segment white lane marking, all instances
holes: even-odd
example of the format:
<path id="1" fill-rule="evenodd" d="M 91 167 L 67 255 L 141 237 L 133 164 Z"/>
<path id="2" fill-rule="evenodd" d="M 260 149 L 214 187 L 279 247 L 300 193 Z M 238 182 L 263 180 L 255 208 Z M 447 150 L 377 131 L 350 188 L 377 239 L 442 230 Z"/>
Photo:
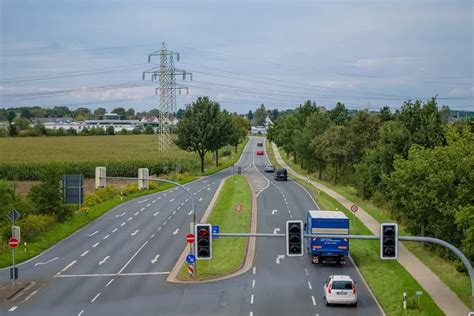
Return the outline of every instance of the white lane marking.
<path id="1" fill-rule="evenodd" d="M 312 287 L 312 286 L 310 281 L 308 281 L 308 286 L 311 291 Z"/>
<path id="2" fill-rule="evenodd" d="M 283 259 L 284 259 L 285 256 L 283 255 L 278 255 L 276 259 L 276 264 L 280 264 L 280 260 Z"/>
<path id="3" fill-rule="evenodd" d="M 279 211 L 275 209 L 273 210 L 272 211 L 272 215 L 273 215 Z"/>
<path id="4" fill-rule="evenodd" d="M 195 192 L 194 195 L 197 195 L 197 192 Z"/>
<path id="5" fill-rule="evenodd" d="M 173 215 L 176 214 L 176 210 L 175 209 L 172 213 Z M 179 207 L 176 209 L 179 210 L 181 208 Z"/>
<path id="6" fill-rule="evenodd" d="M 83 314 L 84 310 L 81 310 L 78 314 L 78 316 L 81 316 Z"/>
<path id="7" fill-rule="evenodd" d="M 74 260 L 61 270 L 61 272 L 64 272 L 71 267 L 78 261 L 76 260 Z"/>
<path id="8" fill-rule="evenodd" d="M 113 277 L 106 285 L 107 288 L 114 280 Z"/>
<path id="9" fill-rule="evenodd" d="M 200 197 L 198 201 L 202 201 L 203 200 L 202 196 L 201 199 Z"/>
<path id="10" fill-rule="evenodd" d="M 208 192 L 210 189 L 210 187 L 208 187 L 207 190 Z"/>
<path id="11" fill-rule="evenodd" d="M 175 235 L 179 232 L 179 228 L 177 228 L 173 233 L 173 235 Z"/>
<path id="12" fill-rule="evenodd" d="M 203 180 L 203 184 L 204 183 L 208 182 L 208 180 Z"/>
<path id="13" fill-rule="evenodd" d="M 157 199 L 157 200 L 161 199 L 161 197 L 160 195 Z"/>
<path id="14" fill-rule="evenodd" d="M 168 218 L 169 221 L 172 217 L 171 214 Z"/>
<path id="15" fill-rule="evenodd" d="M 44 262 L 39 262 L 34 264 L 34 266 L 44 265 L 56 260 L 60 258 L 56 257 L 48 261 Z"/>
<path id="16" fill-rule="evenodd" d="M 187 215 L 191 215 L 192 214 L 192 210 L 190 210 L 187 214 Z"/>
<path id="17" fill-rule="evenodd" d="M 275 228 L 273 234 L 278 234 L 276 233 L 280 232 L 280 228 Z"/>
<path id="18" fill-rule="evenodd" d="M 167 196 L 167 193 L 164 193 L 163 196 Z"/>
<path id="19" fill-rule="evenodd" d="M 166 225 L 167 223 L 167 221 L 165 221 L 164 220 L 163 225 Z"/>
<path id="20" fill-rule="evenodd" d="M 162 226 L 158 227 L 157 231 L 159 231 L 163 228 L 161 227 Z"/>
<path id="21" fill-rule="evenodd" d="M 109 233 L 108 235 L 104 236 L 103 240 L 104 238 L 104 240 L 110 237 Z"/>
<path id="22" fill-rule="evenodd" d="M 255 288 L 255 285 L 256 281 L 257 280 L 253 279 L 252 284 L 252 288 Z"/>
<path id="23" fill-rule="evenodd" d="M 100 243 L 101 242 L 97 242 L 91 247 L 93 248 L 97 247 Z"/>
<path id="24" fill-rule="evenodd" d="M 105 258 L 100 261 L 99 262 L 98 264 L 99 266 L 107 262 L 107 261 L 110 257 L 111 256 L 106 256 Z"/>
<path id="25" fill-rule="evenodd" d="M 152 204 L 147 204 L 146 207 L 150 207 L 151 205 Z"/>
<path id="26" fill-rule="evenodd" d="M 89 250 L 87 250 L 80 255 L 82 257 L 88 254 L 89 252 Z"/>
<path id="27" fill-rule="evenodd" d="M 113 233 L 117 231 L 118 229 L 119 228 L 115 228 L 112 232 Z"/>
<path id="28" fill-rule="evenodd" d="M 156 203 L 156 199 L 151 201 L 153 202 L 151 203 Z"/>
<path id="29" fill-rule="evenodd" d="M 138 229 L 136 230 L 132 233 L 131 232 L 131 236 L 135 236 L 139 231 Z"/>
<path id="30" fill-rule="evenodd" d="M 139 273 L 121 273 L 120 276 L 133 276 L 150 275 L 168 275 L 171 273 L 169 272 L 143 272 Z"/>
<path id="31" fill-rule="evenodd" d="M 12 307 L 8 310 L 8 311 L 12 312 L 16 310 L 18 307 L 19 306 L 14 306 Z"/>
<path id="32" fill-rule="evenodd" d="M 137 251 L 127 262 L 119 271 L 117 274 L 121 274 L 121 273 L 130 263 L 139 252 L 146 246 L 149 241 L 145 241 L 145 242 Z"/>
<path id="33" fill-rule="evenodd" d="M 101 295 L 100 291 L 91 301 L 91 303 L 95 302 L 95 300 Z"/>
<path id="34" fill-rule="evenodd" d="M 137 202 L 140 203 L 140 204 L 148 201 L 148 199 L 145 199 Z"/>
<path id="35" fill-rule="evenodd" d="M 22 303 L 26 302 L 28 300 L 39 291 L 37 290 L 34 291 L 22 301 Z"/>
<path id="36" fill-rule="evenodd" d="M 256 272 L 256 267 L 253 267 L 253 273 L 255 276 Z"/>
<path id="37" fill-rule="evenodd" d="M 182 201 L 181 206 L 182 206 L 186 203 L 183 202 Z M 186 202 L 189 200 L 187 198 Z"/>
<path id="38" fill-rule="evenodd" d="M 124 212 L 122 213 L 117 215 L 114 217 L 118 218 L 123 216 L 126 215 L 126 212 Z"/>
<path id="39" fill-rule="evenodd" d="M 312 296 L 312 302 L 315 307 L 316 305 L 316 301 L 314 296 Z"/>
<path id="40" fill-rule="evenodd" d="M 291 213 L 290 215 L 290 219 L 293 219 L 293 215 Z"/>
<path id="41" fill-rule="evenodd" d="M 308 276 L 309 274 L 308 275 L 308 271 L 305 267 L 304 272 L 305 270 L 305 275 Z"/>
<path id="42" fill-rule="evenodd" d="M 91 237 L 97 234 L 98 232 L 99 234 L 99 231 L 95 231 L 95 232 L 87 235 L 90 237 Z"/>
<path id="43" fill-rule="evenodd" d="M 137 212 L 133 214 L 135 215 L 133 216 L 137 216 L 140 212 Z"/>
<path id="44" fill-rule="evenodd" d="M 157 216 L 159 213 L 159 211 L 157 211 L 157 212 L 153 214 L 153 216 Z"/>
<path id="45" fill-rule="evenodd" d="M 254 302 L 254 294 L 252 294 L 251 297 L 250 304 L 253 304 Z"/>
<path id="46" fill-rule="evenodd" d="M 122 222 L 120 226 L 124 226 L 126 223 L 127 222 Z"/>
<path id="47" fill-rule="evenodd" d="M 56 275 L 53 277 L 60 278 L 76 278 L 81 277 L 79 278 L 86 277 L 101 277 L 130 276 L 136 276 L 157 275 L 168 275 L 170 274 L 169 270 L 168 272 L 149 272 L 129 273 L 123 273 L 117 274 L 119 273 L 98 274 L 85 274 L 65 275 Z"/>
<path id="48" fill-rule="evenodd" d="M 249 316 L 253 316 L 253 312 L 251 312 L 250 311 Z"/>
<path id="49" fill-rule="evenodd" d="M 174 201 L 174 198 L 173 198 L 168 201 L 171 203 Z"/>
<path id="50" fill-rule="evenodd" d="M 155 233 L 153 233 L 150 237 L 150 239 L 154 238 L 155 237 Z"/>
<path id="51" fill-rule="evenodd" d="M 127 221 L 131 221 L 133 218 L 134 217 L 129 217 L 127 220 Z"/>
<path id="52" fill-rule="evenodd" d="M 151 264 L 153 264 L 157 262 L 159 257 L 161 256 L 158 254 L 152 259 L 151 260 Z"/>

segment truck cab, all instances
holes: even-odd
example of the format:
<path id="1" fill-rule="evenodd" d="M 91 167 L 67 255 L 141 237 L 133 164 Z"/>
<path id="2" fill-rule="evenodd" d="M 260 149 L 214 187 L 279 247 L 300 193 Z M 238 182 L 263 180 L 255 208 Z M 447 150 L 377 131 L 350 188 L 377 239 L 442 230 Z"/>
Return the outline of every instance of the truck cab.
<path id="1" fill-rule="evenodd" d="M 318 237 L 316 238 L 306 238 L 306 245 L 308 253 L 310 256 L 313 264 L 319 264 L 325 262 L 334 262 L 338 264 L 345 264 L 349 251 L 349 239 L 345 238 L 326 238 Z M 305 227 L 306 234 L 345 235 L 349 234 L 349 220 L 342 211 L 323 211 L 309 210 L 307 216 L 307 221 Z"/>

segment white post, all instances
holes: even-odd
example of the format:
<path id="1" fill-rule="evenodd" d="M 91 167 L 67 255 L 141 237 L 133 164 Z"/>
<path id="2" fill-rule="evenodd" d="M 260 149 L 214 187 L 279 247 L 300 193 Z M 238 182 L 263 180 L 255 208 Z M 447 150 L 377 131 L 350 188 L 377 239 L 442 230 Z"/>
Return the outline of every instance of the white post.
<path id="1" fill-rule="evenodd" d="M 149 189 L 149 179 L 148 181 L 149 175 L 149 169 L 147 168 L 139 168 L 138 171 L 138 189 L 140 190 L 144 190 Z"/>
<path id="2" fill-rule="evenodd" d="M 95 174 L 95 184 L 96 188 L 105 188 L 106 186 L 106 167 L 96 167 Z"/>

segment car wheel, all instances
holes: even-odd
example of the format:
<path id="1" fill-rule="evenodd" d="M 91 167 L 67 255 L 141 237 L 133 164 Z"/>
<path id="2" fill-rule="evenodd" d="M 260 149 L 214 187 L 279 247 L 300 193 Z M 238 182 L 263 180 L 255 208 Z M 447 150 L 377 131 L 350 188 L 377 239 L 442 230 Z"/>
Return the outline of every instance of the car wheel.
<path id="1" fill-rule="evenodd" d="M 357 302 L 351 305 L 354 307 L 357 307 Z"/>

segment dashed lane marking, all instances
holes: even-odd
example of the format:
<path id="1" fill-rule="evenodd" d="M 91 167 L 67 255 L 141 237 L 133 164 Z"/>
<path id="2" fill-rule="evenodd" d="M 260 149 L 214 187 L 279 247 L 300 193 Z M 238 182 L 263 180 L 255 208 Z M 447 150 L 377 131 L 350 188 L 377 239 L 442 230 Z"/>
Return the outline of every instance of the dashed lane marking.
<path id="1" fill-rule="evenodd" d="M 107 288 L 114 280 L 113 277 L 106 285 Z"/>
<path id="2" fill-rule="evenodd" d="M 78 316 L 81 316 L 84 312 L 84 310 L 81 310 L 78 314 Z"/>
<path id="3" fill-rule="evenodd" d="M 127 221 L 131 221 L 133 218 L 134 217 L 129 217 L 127 220 Z"/>
<path id="4" fill-rule="evenodd" d="M 115 228 L 112 232 L 113 233 L 117 231 L 118 229 L 119 228 Z"/>
<path id="5" fill-rule="evenodd" d="M 98 233 L 100 232 L 98 231 L 93 232 L 95 233 L 88 234 L 88 237 L 91 237 L 97 234 Z"/>
<path id="6" fill-rule="evenodd" d="M 255 276 L 256 272 L 256 267 L 253 267 L 253 273 Z"/>
<path id="7" fill-rule="evenodd" d="M 312 286 L 310 281 L 308 281 L 308 286 L 311 291 L 312 287 Z"/>
<path id="8" fill-rule="evenodd" d="M 168 201 L 171 203 L 174 201 L 174 198 L 173 198 Z"/>
<path id="9" fill-rule="evenodd" d="M 315 297 L 313 296 L 311 296 L 313 305 L 316 306 L 317 305 L 316 302 Z"/>
<path id="10" fill-rule="evenodd" d="M 91 301 L 91 303 L 95 302 L 95 300 L 101 295 L 100 291 Z"/>
<path id="11" fill-rule="evenodd" d="M 74 260 L 61 270 L 61 272 L 64 272 L 71 267 L 78 261 L 76 260 Z"/>
<path id="12" fill-rule="evenodd" d="M 199 202 L 203 200 L 202 196 L 201 198 L 199 198 L 198 202 L 199 200 Z"/>
<path id="13" fill-rule="evenodd" d="M 137 212 L 133 214 L 135 215 L 133 216 L 137 216 L 140 212 Z"/>
<path id="14" fill-rule="evenodd" d="M 108 234 L 102 238 L 104 239 L 104 240 L 110 237 L 110 235 Z"/>
<path id="15" fill-rule="evenodd" d="M 153 216 L 157 216 L 160 212 L 158 210 L 157 212 L 153 214 Z"/>
<path id="16" fill-rule="evenodd" d="M 254 294 L 251 295 L 250 304 L 252 304 L 254 303 Z"/>
<path id="17" fill-rule="evenodd" d="M 100 243 L 101 242 L 99 242 L 95 243 L 92 247 L 93 248 L 97 247 Z"/>
<path id="18" fill-rule="evenodd" d="M 253 279 L 252 284 L 252 288 L 255 288 L 255 285 L 256 281 L 257 280 Z"/>
<path id="19" fill-rule="evenodd" d="M 88 254 L 89 252 L 89 250 L 87 250 L 81 254 L 81 258 L 82 257 Z"/>
<path id="20" fill-rule="evenodd" d="M 120 226 L 124 226 L 126 223 L 127 222 L 122 222 Z"/>
<path id="21" fill-rule="evenodd" d="M 11 312 L 15 311 L 18 307 L 19 306 L 14 306 L 12 307 L 7 311 Z"/>

